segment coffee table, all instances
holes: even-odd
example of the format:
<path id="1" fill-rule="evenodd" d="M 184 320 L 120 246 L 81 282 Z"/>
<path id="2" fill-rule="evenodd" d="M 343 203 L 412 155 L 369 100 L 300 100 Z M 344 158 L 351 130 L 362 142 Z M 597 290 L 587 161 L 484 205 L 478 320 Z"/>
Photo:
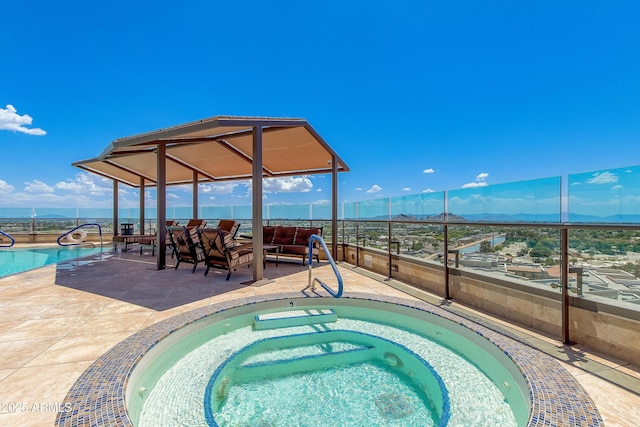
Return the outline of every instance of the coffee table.
<path id="1" fill-rule="evenodd" d="M 263 265 L 266 269 L 266 259 L 267 253 L 274 253 L 276 257 L 276 268 L 278 265 L 279 254 L 281 249 L 281 245 L 263 245 Z"/>

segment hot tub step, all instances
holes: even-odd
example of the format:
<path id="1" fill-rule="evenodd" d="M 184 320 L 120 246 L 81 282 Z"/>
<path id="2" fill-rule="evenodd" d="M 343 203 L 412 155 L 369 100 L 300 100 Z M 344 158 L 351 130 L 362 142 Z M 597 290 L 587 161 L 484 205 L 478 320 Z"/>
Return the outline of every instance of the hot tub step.
<path id="1" fill-rule="evenodd" d="M 237 367 L 234 374 L 234 381 L 240 383 L 250 381 L 254 381 L 280 377 L 315 371 L 341 366 L 353 365 L 369 361 L 374 359 L 376 354 L 376 349 L 372 347 L 361 347 L 353 349 L 322 354 L 309 355 L 302 357 L 276 361 L 242 365 Z"/>
<path id="2" fill-rule="evenodd" d="M 255 316 L 254 323 L 254 330 L 260 330 L 272 329 L 326 323 L 332 323 L 337 321 L 337 315 L 333 309 L 306 309 L 304 310 L 297 310 L 269 313 Z"/>

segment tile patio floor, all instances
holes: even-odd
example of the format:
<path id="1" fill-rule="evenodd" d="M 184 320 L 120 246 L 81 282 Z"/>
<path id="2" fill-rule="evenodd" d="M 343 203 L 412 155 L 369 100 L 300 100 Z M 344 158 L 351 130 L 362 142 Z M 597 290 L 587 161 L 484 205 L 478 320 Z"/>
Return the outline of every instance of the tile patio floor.
<path id="1" fill-rule="evenodd" d="M 125 254 L 108 253 L 90 262 L 80 261 L 50 266 L 0 279 L 0 422 L 0 426 L 53 426 L 60 405 L 71 386 L 90 364 L 107 350 L 130 335 L 161 320 L 182 312 L 213 303 L 249 296 L 301 291 L 307 284 L 307 269 L 298 262 L 268 263 L 264 276 L 273 280 L 261 286 L 251 286 L 251 268 L 242 269 L 233 274 L 229 282 L 224 281 L 226 272 L 212 270 L 205 279 L 202 266 L 192 275 L 190 264 L 157 272 L 154 258 L 132 251 Z M 584 387 L 595 402 L 607 426 L 640 426 L 640 368 L 592 354 L 585 349 L 563 346 L 560 342 L 481 314 L 452 302 L 446 308 L 489 325 L 508 329 L 529 344 L 554 356 Z M 340 271 L 345 283 L 345 291 L 370 293 L 422 299 L 437 304 L 441 302 L 440 298 L 343 264 Z M 324 264 L 314 268 L 314 275 L 332 284 L 333 274 L 330 266 Z M 167 264 L 174 262 L 167 256 Z"/>

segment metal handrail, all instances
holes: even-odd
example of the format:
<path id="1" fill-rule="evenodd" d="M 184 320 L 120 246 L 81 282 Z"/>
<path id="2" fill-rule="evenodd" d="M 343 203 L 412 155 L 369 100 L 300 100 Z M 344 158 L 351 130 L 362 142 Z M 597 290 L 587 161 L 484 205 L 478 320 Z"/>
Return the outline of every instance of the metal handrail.
<path id="1" fill-rule="evenodd" d="M 12 242 L 8 245 L 4 244 L 0 244 L 0 247 L 7 247 L 5 248 L 12 247 L 15 243 L 15 242 L 14 238 L 10 235 L 0 230 L 0 234 L 10 239 L 11 241 Z"/>
<path id="2" fill-rule="evenodd" d="M 75 246 L 80 245 L 84 242 L 74 243 L 62 243 L 61 240 L 66 237 L 70 235 L 79 229 L 89 226 L 94 226 L 98 227 L 99 234 L 100 238 L 100 245 L 103 246 L 102 231 L 100 224 L 96 223 L 86 223 L 80 225 L 61 235 L 57 239 L 58 245 L 63 246 Z"/>
<path id="3" fill-rule="evenodd" d="M 336 264 L 332 257 L 330 252 L 322 238 L 316 234 L 312 234 L 309 239 L 308 254 L 309 275 L 308 276 L 308 286 L 313 292 L 315 289 L 315 283 L 318 282 L 331 295 L 336 298 L 340 298 L 343 292 L 343 281 Z M 338 280 L 338 291 L 336 292 L 318 278 L 312 278 L 313 252 L 313 244 L 315 240 L 320 243 Z"/>

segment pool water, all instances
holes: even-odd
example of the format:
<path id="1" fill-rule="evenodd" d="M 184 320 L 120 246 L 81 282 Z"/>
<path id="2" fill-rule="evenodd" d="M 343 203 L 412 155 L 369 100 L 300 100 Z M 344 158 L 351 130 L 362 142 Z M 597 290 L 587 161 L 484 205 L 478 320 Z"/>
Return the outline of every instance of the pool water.
<path id="1" fill-rule="evenodd" d="M 346 318 L 350 314 L 356 317 L 368 317 L 373 310 L 350 308 L 349 313 L 341 313 L 338 319 L 326 323 L 262 329 L 251 326 L 238 327 L 234 322 L 213 325 L 199 333 L 198 344 L 179 343 L 170 348 L 134 387 L 143 402 L 136 425 L 140 427 L 192 425 L 227 426 L 300 426 L 323 425 L 358 426 L 518 426 L 526 423 L 529 414 L 516 387 L 517 381 L 503 368 L 489 364 L 481 369 L 464 356 L 442 342 L 467 341 L 445 328 L 433 325 L 432 331 L 441 341 L 402 327 L 362 318 Z M 304 343 L 304 337 L 333 331 L 369 335 L 397 347 L 392 351 L 383 344 L 383 358 L 349 362 L 349 355 L 368 343 L 367 339 L 360 340 L 340 339 L 309 345 Z M 282 349 L 254 350 L 256 343 L 282 341 L 287 339 L 301 342 L 298 346 L 291 344 Z M 241 373 L 230 374 L 227 365 L 232 365 L 233 371 L 252 366 L 258 368 L 244 378 Z M 468 341 L 461 345 L 477 355 L 485 351 Z M 335 359 L 323 358 L 336 366 L 321 366 L 319 356 L 335 353 Z M 410 324 L 416 320 L 406 319 L 400 323 Z M 395 321 L 404 316 L 393 314 Z M 192 348 L 185 354 L 179 349 Z"/>
<path id="2" fill-rule="evenodd" d="M 396 422 L 406 425 L 428 427 L 438 425 L 434 410 L 426 403 L 421 391 L 397 376 L 384 366 L 377 363 L 365 363 L 349 366 L 345 366 L 266 380 L 241 384 L 231 387 L 225 403 L 214 416 L 218 425 L 223 426 L 239 425 L 256 426 L 298 425 L 305 426 L 318 425 L 318 420 L 335 420 L 335 425 L 346 426 L 381 426 Z"/>
<path id="3" fill-rule="evenodd" d="M 38 268 L 48 265 L 70 260 L 91 255 L 102 251 L 102 247 L 82 247 L 76 246 L 63 248 L 58 246 L 56 247 L 32 247 L 16 248 L 16 247 L 0 249 L 0 277 L 6 276 Z"/>

